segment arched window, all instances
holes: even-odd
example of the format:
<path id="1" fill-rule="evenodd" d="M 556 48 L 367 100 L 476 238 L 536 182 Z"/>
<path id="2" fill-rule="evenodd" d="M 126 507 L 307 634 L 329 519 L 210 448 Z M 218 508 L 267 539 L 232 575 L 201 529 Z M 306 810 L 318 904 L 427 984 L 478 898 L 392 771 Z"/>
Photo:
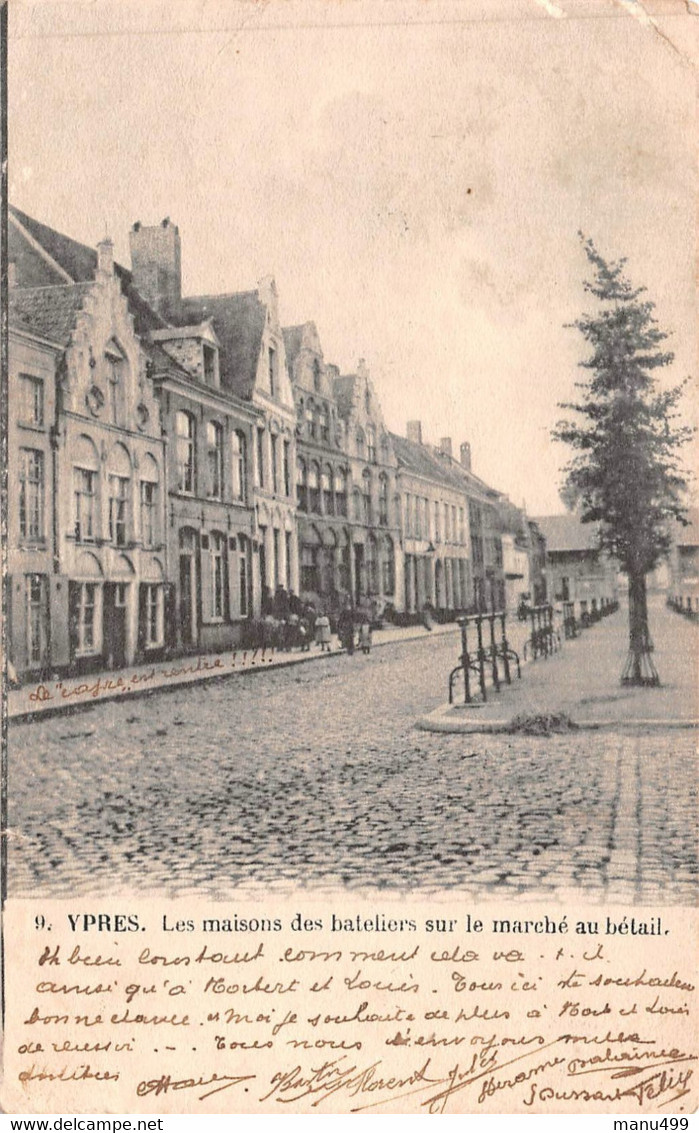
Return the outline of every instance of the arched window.
<path id="1" fill-rule="evenodd" d="M 369 425 L 367 429 L 367 458 L 369 462 L 374 463 L 376 462 L 377 453 L 376 446 L 376 432 L 373 425 Z"/>
<path id="2" fill-rule="evenodd" d="M 221 499 L 223 494 L 224 454 L 224 433 L 223 426 L 217 422 L 209 421 L 207 425 L 207 452 L 208 476 L 207 495 L 213 499 Z"/>
<path id="3" fill-rule="evenodd" d="M 329 443 L 329 419 L 327 407 L 325 405 L 321 405 L 318 411 L 318 422 L 319 438 L 321 442 L 325 444 Z"/>
<path id="4" fill-rule="evenodd" d="M 126 398 L 125 393 L 126 359 L 121 349 L 112 338 L 105 348 L 105 358 L 106 362 L 109 393 L 109 410 L 111 423 L 117 425 L 125 425 L 125 410 Z"/>
<path id="5" fill-rule="evenodd" d="M 108 520 L 109 524 L 109 538 L 114 546 L 125 547 L 130 536 L 131 520 L 130 512 L 131 504 L 131 463 L 126 449 L 121 445 L 115 445 L 110 454 L 108 468 L 109 508 Z"/>
<path id="6" fill-rule="evenodd" d="M 143 548 L 152 548 L 160 541 L 159 518 L 158 514 L 159 494 L 159 476 L 157 463 L 152 455 L 148 454 L 141 460 L 140 474 L 141 536 Z"/>
<path id="7" fill-rule="evenodd" d="M 319 512 L 320 508 L 319 465 L 315 462 L 311 462 L 309 466 L 308 475 L 308 504 L 310 512 Z"/>
<path id="8" fill-rule="evenodd" d="M 233 431 L 231 439 L 232 461 L 232 490 L 233 498 L 244 502 L 247 498 L 247 464 L 246 457 L 247 453 L 246 436 L 242 431 Z"/>
<path id="9" fill-rule="evenodd" d="M 332 470 L 329 466 L 323 466 L 321 473 L 321 485 L 323 510 L 326 515 L 334 515 L 333 481 Z"/>
<path id="10" fill-rule="evenodd" d="M 313 440 L 317 439 L 317 426 L 315 406 L 312 401 L 308 400 L 306 404 L 305 414 L 307 433 L 308 437 Z"/>
<path id="11" fill-rule="evenodd" d="M 335 499 L 336 515 L 347 517 L 347 488 L 348 478 L 346 470 L 342 469 L 338 469 L 335 473 Z"/>
<path id="12" fill-rule="evenodd" d="M 365 434 L 361 428 L 357 430 L 356 439 L 356 452 L 359 457 L 363 459 L 365 457 L 366 445 Z"/>
<path id="13" fill-rule="evenodd" d="M 297 504 L 300 511 L 308 511 L 307 469 L 304 461 L 300 457 L 297 461 Z"/>
<path id="14" fill-rule="evenodd" d="M 388 479 L 386 475 L 382 474 L 379 479 L 379 523 L 382 525 L 388 525 Z"/>
<path id="15" fill-rule="evenodd" d="M 372 522 L 371 476 L 370 471 L 364 470 L 362 478 L 362 521 L 369 526 Z"/>
<path id="16" fill-rule="evenodd" d="M 192 414 L 179 410 L 176 415 L 176 448 L 177 470 L 177 487 L 179 492 L 193 494 L 195 490 L 195 421 Z"/>
<path id="17" fill-rule="evenodd" d="M 361 522 L 362 518 L 362 497 L 358 487 L 353 488 L 353 517 L 357 522 Z"/>
<path id="18" fill-rule="evenodd" d="M 99 457 L 93 442 L 82 435 L 78 440 L 74 457 L 73 480 L 74 506 L 74 535 L 77 542 L 93 542 L 99 535 L 97 520 L 98 513 L 97 504 Z M 21 519 L 22 502 L 20 497 L 20 517 Z"/>

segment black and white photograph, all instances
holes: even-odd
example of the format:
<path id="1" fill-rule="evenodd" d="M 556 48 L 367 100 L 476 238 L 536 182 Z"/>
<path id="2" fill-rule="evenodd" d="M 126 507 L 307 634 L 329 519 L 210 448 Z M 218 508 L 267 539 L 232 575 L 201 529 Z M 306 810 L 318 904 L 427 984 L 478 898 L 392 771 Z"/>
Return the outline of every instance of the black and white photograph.
<path id="1" fill-rule="evenodd" d="M 161 900 L 386 897 L 403 904 L 445 894 L 474 909 L 544 900 L 548 909 L 621 907 L 650 933 L 659 908 L 691 909 L 697 899 L 697 640 L 699 617 L 699 499 L 696 486 L 697 260 L 696 62 L 699 55 L 699 11 L 682 0 L 345 0 L 11 3 L 7 13 L 8 141 L 3 259 L 6 316 L 4 633 L 6 733 L 5 897 L 103 902 L 116 893 Z"/>

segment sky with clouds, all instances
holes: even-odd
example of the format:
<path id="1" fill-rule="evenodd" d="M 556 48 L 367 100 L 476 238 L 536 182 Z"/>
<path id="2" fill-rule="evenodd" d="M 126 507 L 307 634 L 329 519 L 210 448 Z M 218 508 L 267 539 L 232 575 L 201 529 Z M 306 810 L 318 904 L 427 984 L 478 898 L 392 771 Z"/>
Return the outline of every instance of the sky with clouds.
<path id="1" fill-rule="evenodd" d="M 677 357 L 664 382 L 696 374 L 696 98 L 693 68 L 699 22 L 679 0 L 639 5 L 629 0 L 475 0 L 294 0 L 151 3 L 10 2 L 10 198 L 19 208 L 91 245 L 109 232 L 119 260 L 129 266 L 127 230 L 135 220 L 154 224 L 168 214 L 181 228 L 185 293 L 247 289 L 268 272 L 277 278 L 283 322 L 316 321 L 326 358 L 348 372 L 362 356 L 370 368 L 389 428 L 404 433 L 406 419 L 420 418 L 427 439 L 471 440 L 476 471 L 534 514 L 561 510 L 557 489 L 565 453 L 548 439 L 559 401 L 570 396 L 584 348 L 578 333 L 565 326 L 590 304 L 581 287 L 587 265 L 576 233 L 582 228 L 608 257 L 627 256 L 630 277 L 647 286 Z"/>

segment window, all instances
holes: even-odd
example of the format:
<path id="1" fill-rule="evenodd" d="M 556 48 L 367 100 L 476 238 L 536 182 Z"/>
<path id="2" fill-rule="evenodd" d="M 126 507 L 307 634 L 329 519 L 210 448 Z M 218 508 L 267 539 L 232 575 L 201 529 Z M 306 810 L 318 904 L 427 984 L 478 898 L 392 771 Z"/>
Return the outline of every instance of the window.
<path id="1" fill-rule="evenodd" d="M 30 574 L 25 577 L 27 622 L 27 660 L 29 665 L 39 664 L 45 659 L 46 645 L 46 577 L 40 574 Z"/>
<path id="2" fill-rule="evenodd" d="M 317 419 L 315 409 L 312 403 L 308 402 L 306 406 L 305 416 L 307 427 L 307 432 L 310 439 L 315 440 L 317 439 Z"/>
<path id="3" fill-rule="evenodd" d="M 44 455 L 40 450 L 20 449 L 19 521 L 21 538 L 29 540 L 38 540 L 44 537 Z"/>
<path id="4" fill-rule="evenodd" d="M 111 342 L 105 351 L 109 392 L 110 421 L 113 425 L 124 425 L 125 407 L 125 358 L 116 343 Z"/>
<path id="5" fill-rule="evenodd" d="M 265 484 L 264 463 L 264 430 L 259 428 L 256 430 L 256 459 L 257 483 L 259 487 L 264 488 Z"/>
<path id="6" fill-rule="evenodd" d="M 109 480 L 109 539 L 116 546 L 125 546 L 127 541 L 128 511 L 129 481 L 126 477 L 110 475 Z"/>
<path id="7" fill-rule="evenodd" d="M 210 539 L 211 592 L 211 605 L 210 614 L 212 619 L 222 619 L 224 610 L 224 555 L 225 541 L 223 535 L 219 533 L 212 533 Z"/>
<path id="8" fill-rule="evenodd" d="M 328 411 L 326 406 L 321 406 L 319 410 L 318 417 L 319 436 L 320 441 L 327 444 L 330 436 Z"/>
<path id="9" fill-rule="evenodd" d="M 272 483 L 272 490 L 275 495 L 278 494 L 279 479 L 278 476 L 278 436 L 271 434 L 271 461 Z"/>
<path id="10" fill-rule="evenodd" d="M 422 538 L 423 534 L 422 509 L 422 498 L 418 496 L 415 496 L 415 534 L 417 538 Z"/>
<path id="11" fill-rule="evenodd" d="M 203 368 L 204 380 L 207 385 L 212 386 L 217 385 L 216 376 L 216 352 L 215 348 L 203 343 Z"/>
<path id="12" fill-rule="evenodd" d="M 142 543 L 145 548 L 154 547 L 157 541 L 157 483 L 151 481 L 141 480 L 141 527 Z"/>
<path id="13" fill-rule="evenodd" d="M 332 470 L 328 467 L 323 467 L 321 475 L 321 483 L 323 510 L 326 515 L 334 515 L 334 505 L 332 483 L 333 485 Z"/>
<path id="14" fill-rule="evenodd" d="M 379 523 L 382 525 L 388 525 L 388 480 L 386 476 L 382 475 L 379 480 Z"/>
<path id="15" fill-rule="evenodd" d="M 377 454 L 376 445 L 376 432 L 374 426 L 369 426 L 367 430 L 367 458 L 370 463 L 375 463 Z"/>
<path id="16" fill-rule="evenodd" d="M 299 459 L 297 462 L 297 503 L 299 510 L 308 511 L 308 499 L 306 466 L 303 460 Z"/>
<path id="17" fill-rule="evenodd" d="M 93 541 L 95 537 L 95 493 L 97 472 L 81 468 L 74 468 L 74 488 L 75 522 L 74 531 L 76 540 L 80 542 Z"/>
<path id="18" fill-rule="evenodd" d="M 318 581 L 318 564 L 317 547 L 310 545 L 303 545 L 301 549 L 301 589 L 305 591 L 318 592 L 319 588 Z"/>
<path id="19" fill-rule="evenodd" d="M 406 493 L 405 510 L 405 527 L 406 535 L 410 536 L 414 535 L 413 497 L 410 493 Z"/>
<path id="20" fill-rule="evenodd" d="M 342 469 L 335 472 L 335 499 L 336 515 L 347 517 L 347 472 Z"/>
<path id="21" fill-rule="evenodd" d="M 444 504 L 444 539 L 446 543 L 450 542 L 450 512 L 449 505 Z"/>
<path id="22" fill-rule="evenodd" d="M 20 423 L 40 428 L 44 427 L 44 384 L 42 379 L 29 375 L 20 375 Z"/>
<path id="23" fill-rule="evenodd" d="M 216 422 L 208 422 L 207 427 L 208 497 L 214 499 L 221 499 L 223 494 L 224 454 L 224 433 L 223 426 Z"/>
<path id="24" fill-rule="evenodd" d="M 316 358 L 313 363 L 313 382 L 315 392 L 320 392 L 321 388 L 321 368 L 319 360 Z"/>
<path id="25" fill-rule="evenodd" d="M 361 522 L 362 516 L 362 497 L 359 488 L 355 487 L 352 494 L 353 502 L 353 517 L 356 522 Z"/>
<path id="26" fill-rule="evenodd" d="M 99 631 L 98 583 L 83 583 L 77 585 L 76 624 L 76 654 L 89 654 L 98 652 Z"/>
<path id="27" fill-rule="evenodd" d="M 368 525 L 372 522 L 371 480 L 369 470 L 365 470 L 362 479 L 362 521 Z"/>
<path id="28" fill-rule="evenodd" d="M 367 585 L 369 594 L 374 594 L 378 593 L 378 569 L 376 544 L 373 537 L 369 537 L 365 550 L 365 560 Z"/>
<path id="29" fill-rule="evenodd" d="M 290 448 L 290 442 L 284 439 L 282 447 L 283 473 L 284 492 L 287 497 L 291 496 L 292 492 L 291 485 Z"/>
<path id="30" fill-rule="evenodd" d="M 270 393 L 272 397 L 276 396 L 276 352 L 273 347 L 269 347 L 268 352 L 269 387 Z"/>
<path id="31" fill-rule="evenodd" d="M 274 586 L 275 590 L 281 583 L 281 575 L 280 571 L 281 559 L 281 531 L 277 528 L 273 528 L 273 572 Z"/>
<path id="32" fill-rule="evenodd" d="M 176 447 L 177 469 L 177 483 L 178 491 L 192 494 L 195 490 L 195 423 L 192 415 L 182 411 L 176 413 Z"/>
<path id="33" fill-rule="evenodd" d="M 143 584 L 144 624 L 145 633 L 144 638 L 145 648 L 155 648 L 161 646 L 164 642 L 164 589 L 161 584 L 148 583 Z"/>
<path id="34" fill-rule="evenodd" d="M 457 517 L 457 511 L 456 506 L 452 505 L 451 510 L 451 520 L 452 542 L 458 542 Z"/>
<path id="35" fill-rule="evenodd" d="M 237 431 L 232 434 L 231 442 L 232 448 L 232 475 L 233 499 L 245 501 L 247 496 L 246 451 L 246 437 L 242 432 Z"/>
<path id="36" fill-rule="evenodd" d="M 434 536 L 435 542 L 441 542 L 440 514 L 440 506 L 438 501 L 434 501 Z"/>
<path id="37" fill-rule="evenodd" d="M 359 457 L 363 459 L 365 456 L 366 446 L 365 435 L 361 428 L 356 435 L 356 452 Z"/>
<path id="38" fill-rule="evenodd" d="M 320 512 L 319 475 L 319 468 L 317 463 L 313 462 L 309 465 L 308 476 L 308 506 L 310 511 L 315 512 Z"/>
<path id="39" fill-rule="evenodd" d="M 393 542 L 390 538 L 386 538 L 383 551 L 382 564 L 382 587 L 384 595 L 393 595 L 395 586 L 395 568 Z"/>
<path id="40" fill-rule="evenodd" d="M 247 616 L 249 612 L 249 602 L 248 543 L 245 536 L 239 536 L 238 574 L 239 594 L 239 609 L 241 616 Z"/>
<path id="41" fill-rule="evenodd" d="M 291 577 L 292 535 L 291 531 L 285 531 L 285 554 L 286 570 L 285 585 L 287 590 L 291 592 Z"/>

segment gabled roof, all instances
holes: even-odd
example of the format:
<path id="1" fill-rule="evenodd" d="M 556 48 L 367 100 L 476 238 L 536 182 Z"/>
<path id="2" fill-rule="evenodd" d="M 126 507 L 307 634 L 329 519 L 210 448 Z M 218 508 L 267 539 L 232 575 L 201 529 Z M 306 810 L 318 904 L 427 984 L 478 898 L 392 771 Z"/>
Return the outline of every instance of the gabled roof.
<path id="1" fill-rule="evenodd" d="M 442 456 L 429 446 L 415 442 L 391 433 L 390 437 L 399 467 L 418 475 L 447 485 L 452 488 L 462 492 L 466 489 L 465 471 L 456 462 Z"/>
<path id="2" fill-rule="evenodd" d="M 40 272 L 23 249 L 21 234 L 13 224 L 8 224 L 8 258 L 17 262 L 17 279 L 20 286 L 26 285 L 30 287 L 44 283 L 50 285 L 66 283 L 65 274 L 75 283 L 86 283 L 95 280 L 98 259 L 97 251 L 37 221 L 12 205 L 8 205 L 9 218 L 14 217 L 29 236 L 61 270 L 63 275 L 56 271 L 46 259 L 41 266 Z M 115 261 L 115 273 L 120 280 L 122 292 L 126 296 L 136 332 L 140 335 L 146 335 L 150 330 L 166 326 L 165 322 L 134 287 L 132 273 Z"/>
<path id="3" fill-rule="evenodd" d="M 357 375 L 340 375 L 333 378 L 333 393 L 340 415 L 344 417 L 348 417 L 354 404 L 355 384 L 359 380 Z"/>
<path id="4" fill-rule="evenodd" d="M 533 517 L 534 521 L 539 527 L 546 540 L 547 552 L 586 552 L 598 550 L 598 530 L 595 524 L 583 524 L 577 516 L 572 514 Z"/>
<path id="5" fill-rule="evenodd" d="M 306 324 L 295 326 L 282 328 L 287 364 L 290 373 L 292 372 L 294 363 L 300 351 Z"/>
<path id="6" fill-rule="evenodd" d="M 8 293 L 8 312 L 10 325 L 16 325 L 64 346 L 68 346 L 78 313 L 82 306 L 85 298 L 93 285 L 89 283 L 80 283 L 31 288 L 11 288 Z"/>
<path id="7" fill-rule="evenodd" d="M 254 390 L 267 312 L 266 306 L 259 300 L 257 291 L 215 295 L 188 297 L 181 300 L 175 309 L 168 309 L 169 318 L 174 325 L 181 326 L 203 323 L 206 319 L 212 319 L 214 329 L 220 343 L 220 367 L 221 385 L 246 400 L 250 399 Z"/>

